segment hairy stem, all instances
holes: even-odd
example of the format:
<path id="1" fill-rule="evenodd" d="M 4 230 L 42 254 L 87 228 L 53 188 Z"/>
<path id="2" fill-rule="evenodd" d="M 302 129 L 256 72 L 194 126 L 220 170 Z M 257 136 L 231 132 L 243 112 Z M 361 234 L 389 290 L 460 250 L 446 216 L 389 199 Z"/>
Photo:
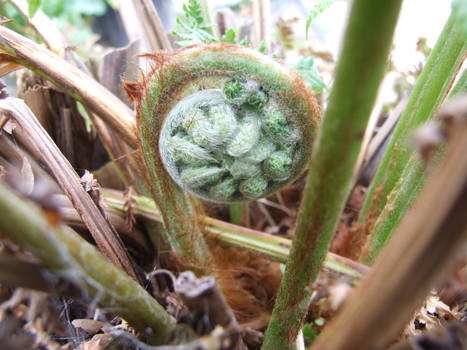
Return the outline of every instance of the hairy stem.
<path id="1" fill-rule="evenodd" d="M 82 288 L 84 298 L 97 301 L 105 308 L 111 308 L 125 319 L 136 329 L 156 343 L 163 343 L 167 338 L 168 334 L 175 324 L 175 320 L 137 283 L 126 274 L 108 261 L 96 248 L 87 242 L 71 229 L 65 226 L 50 224 L 37 207 L 22 200 L 12 191 L 0 183 L 0 231 L 22 247 L 30 251 L 40 259 L 59 276 L 71 281 Z"/>
<path id="2" fill-rule="evenodd" d="M 147 56 L 154 60 L 155 67 L 137 83 L 126 83 L 126 90 L 136 106 L 138 133 L 148 184 L 162 216 L 167 233 L 167 240 L 180 258 L 188 259 L 191 264 L 206 267 L 211 258 L 198 223 L 198 210 L 182 189 L 207 199 L 223 201 L 245 201 L 266 195 L 291 182 L 299 176 L 307 162 L 312 139 L 316 131 L 318 114 L 314 100 L 302 81 L 291 72 L 270 58 L 240 46 L 225 45 L 199 45 L 179 50 L 171 54 L 159 53 Z M 266 134 L 266 130 L 273 134 L 275 142 Z"/>
<path id="3" fill-rule="evenodd" d="M 360 148 L 364 131 L 375 99 L 378 86 L 383 76 L 401 3 L 401 1 L 387 1 L 383 4 L 368 0 L 356 0 L 353 4 L 346 33 L 344 45 L 329 103 L 320 132 L 312 154 L 312 159 L 292 245 L 285 271 L 270 323 L 265 335 L 262 349 L 292 349 L 308 308 L 312 292 L 308 287 L 317 277 L 342 210 L 350 190 L 353 171 Z"/>
<path id="4" fill-rule="evenodd" d="M 369 236 L 372 238 L 367 240 L 367 247 L 362 253 L 360 260 L 369 263 L 373 262 L 390 237 L 402 218 L 411 206 L 419 192 L 425 184 L 425 171 L 426 165 L 421 163 L 419 154 L 412 154 L 404 168 L 402 174 L 389 195 L 386 203 L 379 216 L 374 222 L 370 221 L 373 226 Z M 463 93 L 467 92 L 467 71 L 465 71 L 459 79 L 449 95 L 449 99 Z M 442 146 L 436 153 L 436 158 L 442 158 L 446 149 Z"/>
<path id="5" fill-rule="evenodd" d="M 358 220 L 362 225 L 365 234 L 369 234 L 375 220 L 379 217 L 385 206 L 390 194 L 394 189 L 402 174 L 407 163 L 414 152 L 408 143 L 408 136 L 420 125 L 433 116 L 435 111 L 446 96 L 448 90 L 451 86 L 461 64 L 465 57 L 467 44 L 462 38 L 457 28 L 455 19 L 452 15 L 448 20 L 416 84 L 407 104 L 406 108 L 401 116 L 384 156 L 369 189 Z M 403 213 L 396 214 L 401 217 Z M 412 193 L 412 199 L 416 193 Z"/>

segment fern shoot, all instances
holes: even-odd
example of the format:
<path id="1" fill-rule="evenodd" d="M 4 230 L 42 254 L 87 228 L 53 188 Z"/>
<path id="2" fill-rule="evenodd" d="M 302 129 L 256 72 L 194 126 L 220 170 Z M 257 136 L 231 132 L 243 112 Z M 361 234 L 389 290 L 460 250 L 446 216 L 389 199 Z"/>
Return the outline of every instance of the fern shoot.
<path id="1" fill-rule="evenodd" d="M 163 168 L 173 181 L 184 190 L 204 199 L 221 202 L 236 202 L 253 200 L 272 193 L 295 180 L 307 166 L 311 147 L 318 124 L 318 112 L 314 100 L 302 79 L 291 70 L 264 55 L 241 46 L 228 44 L 214 45 L 210 44 L 181 49 L 171 54 L 158 53 L 152 56 L 157 64 L 155 68 L 140 84 L 141 93 L 136 100 L 137 104 L 139 136 L 145 161 L 157 169 Z"/>

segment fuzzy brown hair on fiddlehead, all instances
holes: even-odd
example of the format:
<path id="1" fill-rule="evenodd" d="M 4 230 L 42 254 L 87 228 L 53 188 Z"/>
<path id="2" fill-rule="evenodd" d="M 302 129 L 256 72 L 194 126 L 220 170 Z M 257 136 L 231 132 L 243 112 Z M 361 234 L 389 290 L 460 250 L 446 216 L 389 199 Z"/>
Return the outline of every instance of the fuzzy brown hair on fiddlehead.
<path id="1" fill-rule="evenodd" d="M 263 55 L 240 46 L 224 45 L 202 45 L 185 48 L 163 56 L 153 56 L 158 63 L 155 69 L 145 78 L 138 109 L 139 138 L 146 163 L 152 163 L 154 168 L 162 164 L 172 179 L 183 189 L 204 199 L 222 202 L 246 201 L 263 197 L 276 191 L 295 180 L 306 168 L 318 123 L 318 112 L 313 97 L 300 78 L 285 66 Z"/>

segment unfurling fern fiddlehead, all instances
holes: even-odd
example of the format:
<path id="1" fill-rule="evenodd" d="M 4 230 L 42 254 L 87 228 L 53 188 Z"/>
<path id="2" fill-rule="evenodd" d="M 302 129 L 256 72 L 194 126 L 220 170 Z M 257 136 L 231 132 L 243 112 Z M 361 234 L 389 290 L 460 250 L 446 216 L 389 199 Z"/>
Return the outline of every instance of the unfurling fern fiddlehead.
<path id="1" fill-rule="evenodd" d="M 222 44 L 193 46 L 170 53 L 156 54 L 152 56 L 158 64 L 139 86 L 138 117 L 139 136 L 146 164 L 150 163 L 157 167 L 162 163 L 173 180 L 185 190 L 205 199 L 223 202 L 229 202 L 250 200 L 268 195 L 296 179 L 306 167 L 318 122 L 318 111 L 313 98 L 303 82 L 296 74 L 279 63 L 254 51 L 239 46 Z"/>

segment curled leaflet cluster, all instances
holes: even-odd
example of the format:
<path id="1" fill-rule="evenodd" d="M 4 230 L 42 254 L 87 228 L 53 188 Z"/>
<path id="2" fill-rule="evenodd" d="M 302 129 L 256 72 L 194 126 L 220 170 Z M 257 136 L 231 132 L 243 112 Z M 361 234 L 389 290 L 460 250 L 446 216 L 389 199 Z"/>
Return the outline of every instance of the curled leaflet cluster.
<path id="1" fill-rule="evenodd" d="M 263 197 L 282 184 L 287 182 L 297 171 L 297 166 L 301 157 L 298 151 L 300 140 L 299 126 L 294 122 L 274 99 L 256 81 L 225 78 L 219 78 L 216 88 L 200 89 L 185 96 L 171 109 L 163 123 L 159 145 L 163 162 L 168 172 L 177 184 L 187 191 L 206 199 L 223 202 L 244 201 Z"/>

